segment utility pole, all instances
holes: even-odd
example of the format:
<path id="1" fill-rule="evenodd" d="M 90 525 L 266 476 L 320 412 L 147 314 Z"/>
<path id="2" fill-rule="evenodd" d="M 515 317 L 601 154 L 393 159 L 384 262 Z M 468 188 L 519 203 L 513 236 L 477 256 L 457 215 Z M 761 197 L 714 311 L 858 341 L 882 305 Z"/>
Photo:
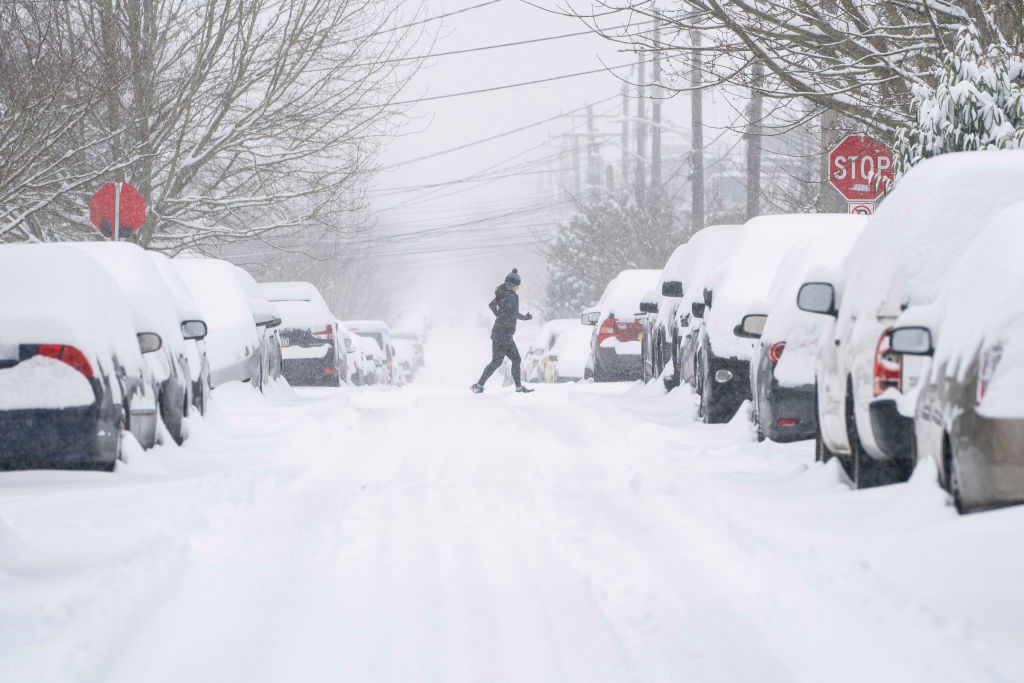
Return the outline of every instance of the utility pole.
<path id="1" fill-rule="evenodd" d="M 624 82 L 621 87 L 622 101 L 621 147 L 621 184 L 623 188 L 628 187 L 630 174 L 629 171 L 629 111 L 628 107 L 629 103 L 628 85 Z"/>
<path id="2" fill-rule="evenodd" d="M 646 109 L 645 104 L 646 98 L 645 75 L 645 64 L 642 52 L 638 57 L 638 67 L 636 125 L 636 158 L 635 162 L 636 190 L 638 200 L 642 200 L 645 194 L 646 176 L 646 127 L 645 123 Z"/>
<path id="3" fill-rule="evenodd" d="M 660 34 L 660 16 L 655 9 L 656 17 L 655 21 L 653 42 L 655 48 L 653 61 L 652 88 L 652 118 L 653 124 L 652 128 L 651 153 L 651 185 L 655 192 L 660 191 L 662 178 L 661 121 L 662 123 L 661 91 L 660 87 L 661 79 Z"/>
<path id="4" fill-rule="evenodd" d="M 762 61 L 756 61 L 752 67 L 751 90 L 748 111 L 748 120 L 746 132 L 747 159 L 746 216 L 748 220 L 760 214 L 761 180 L 761 174 L 763 139 L 763 94 L 761 90 L 764 77 L 764 66 Z"/>
<path id="5" fill-rule="evenodd" d="M 704 162 L 702 100 L 700 61 L 701 36 L 699 30 L 693 29 L 690 34 L 692 43 L 690 84 L 691 88 L 691 137 L 692 155 L 691 176 L 692 232 L 697 232 L 705 227 Z"/>
<path id="6" fill-rule="evenodd" d="M 580 197 L 582 187 L 581 182 L 580 140 L 578 136 L 573 136 L 573 181 L 575 197 Z"/>
<path id="7" fill-rule="evenodd" d="M 587 184 L 593 199 L 597 198 L 601 181 L 601 172 L 599 154 L 599 148 L 595 132 L 593 105 L 587 105 Z"/>

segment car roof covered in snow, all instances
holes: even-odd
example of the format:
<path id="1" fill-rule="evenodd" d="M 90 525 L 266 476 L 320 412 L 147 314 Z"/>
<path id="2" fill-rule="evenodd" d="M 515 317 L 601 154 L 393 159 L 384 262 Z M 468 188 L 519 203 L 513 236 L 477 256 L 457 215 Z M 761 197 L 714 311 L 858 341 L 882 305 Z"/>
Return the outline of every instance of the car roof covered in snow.
<path id="1" fill-rule="evenodd" d="M 385 322 L 378 320 L 348 320 L 343 322 L 347 328 L 357 333 L 368 333 L 370 332 L 390 334 L 389 326 Z"/>
<path id="2" fill-rule="evenodd" d="M 628 269 L 620 272 L 606 287 L 595 308 L 601 312 L 602 319 L 613 315 L 616 319 L 633 318 L 639 311 L 639 305 L 642 297 L 658 283 L 662 271 L 654 269 Z"/>
<path id="3" fill-rule="evenodd" d="M 211 366 L 217 368 L 228 367 L 246 358 L 259 344 L 251 300 L 238 278 L 235 266 L 225 261 L 205 258 L 178 257 L 173 260 L 202 312 L 208 328 L 206 342 Z"/>
<path id="4" fill-rule="evenodd" d="M 133 376 L 141 370 L 142 361 L 129 304 L 122 289 L 106 270 L 88 255 L 69 246 L 52 244 L 0 245 L 0 290 L 10 294 L 0 297 L 0 344 L 60 344 L 76 346 L 93 363 L 108 373 L 113 371 L 113 357 Z"/>
<path id="5" fill-rule="evenodd" d="M 705 315 L 704 324 L 713 351 L 717 356 L 749 359 L 754 347 L 750 340 L 736 336 L 733 330 L 755 301 L 766 299 L 780 265 L 793 245 L 810 237 L 850 228 L 863 222 L 861 217 L 847 214 L 788 214 L 761 216 L 750 219 L 737 234 L 736 244 L 729 259 L 718 268 L 708 280 L 713 289 L 712 306 Z"/>
<path id="6" fill-rule="evenodd" d="M 181 333 L 180 320 L 174 294 L 157 267 L 140 246 L 127 242 L 96 241 L 68 243 L 71 247 L 83 251 L 100 264 L 122 288 L 133 309 L 137 332 L 156 332 L 161 336 L 164 345 L 174 355 L 185 354 L 185 342 Z"/>
<path id="7" fill-rule="evenodd" d="M 180 321 L 193 320 L 202 320 L 202 314 L 199 307 L 185 282 L 169 257 L 164 254 L 147 249 L 146 253 L 163 276 L 165 281 L 172 291 L 174 295 Z"/>
<path id="8" fill-rule="evenodd" d="M 736 225 L 716 225 L 706 227 L 693 235 L 687 243 L 687 248 L 679 265 L 684 290 L 680 310 L 685 314 L 689 312 L 692 303 L 702 301 L 704 285 L 710 273 L 728 258 L 735 245 L 736 236 L 742 226 Z"/>
<path id="9" fill-rule="evenodd" d="M 261 290 L 269 301 L 275 305 L 282 320 L 282 327 L 287 328 L 325 329 L 325 327 L 335 323 L 336 319 L 319 291 L 311 282 L 270 282 L 260 284 Z"/>
<path id="10" fill-rule="evenodd" d="M 840 318 L 875 315 L 886 309 L 897 313 L 903 305 L 925 305 L 935 300 L 948 271 L 964 252 L 970 242 L 991 219 L 1006 207 L 1024 200 L 1024 150 L 950 153 L 922 161 L 905 175 L 880 205 L 840 269 Z"/>

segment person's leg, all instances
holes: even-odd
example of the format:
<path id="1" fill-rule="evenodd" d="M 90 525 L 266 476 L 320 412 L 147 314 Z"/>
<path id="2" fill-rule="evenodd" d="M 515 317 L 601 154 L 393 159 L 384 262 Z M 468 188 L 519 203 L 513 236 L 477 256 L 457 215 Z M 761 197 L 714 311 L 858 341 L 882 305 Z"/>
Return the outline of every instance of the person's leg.
<path id="1" fill-rule="evenodd" d="M 492 360 L 485 368 L 477 384 L 483 386 L 489 378 L 500 366 L 505 355 L 505 347 L 497 341 L 492 340 Z"/>
<path id="2" fill-rule="evenodd" d="M 521 387 L 521 358 L 514 341 L 510 341 L 505 350 L 505 354 L 511 361 L 512 366 L 511 371 L 514 382 L 517 388 Z"/>

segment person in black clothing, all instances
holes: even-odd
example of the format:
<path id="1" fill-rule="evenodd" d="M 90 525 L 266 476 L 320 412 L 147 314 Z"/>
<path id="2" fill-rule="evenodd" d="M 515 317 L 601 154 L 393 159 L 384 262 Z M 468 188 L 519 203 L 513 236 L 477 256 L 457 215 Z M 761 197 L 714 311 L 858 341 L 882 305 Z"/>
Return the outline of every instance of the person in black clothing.
<path id="1" fill-rule="evenodd" d="M 512 365 L 512 374 L 517 392 L 528 393 L 534 391 L 521 385 L 521 359 L 513 338 L 518 320 L 532 320 L 532 313 L 519 313 L 519 300 L 517 292 L 521 282 L 517 269 L 513 268 L 511 272 L 507 275 L 503 284 L 496 288 L 494 298 L 488 305 L 496 317 L 490 336 L 492 341 L 492 359 L 486 367 L 477 383 L 471 386 L 471 390 L 476 393 L 482 393 L 487 380 L 501 365 L 505 357 L 510 358 Z"/>

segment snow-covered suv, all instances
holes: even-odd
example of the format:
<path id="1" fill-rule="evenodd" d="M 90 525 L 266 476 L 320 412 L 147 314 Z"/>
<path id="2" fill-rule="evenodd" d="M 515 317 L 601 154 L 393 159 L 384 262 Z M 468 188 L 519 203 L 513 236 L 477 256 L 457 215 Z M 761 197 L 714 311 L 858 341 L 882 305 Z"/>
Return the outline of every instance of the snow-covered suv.
<path id="1" fill-rule="evenodd" d="M 838 455 L 858 488 L 906 479 L 911 468 L 912 407 L 906 415 L 900 412 L 902 391 L 915 391 L 917 373 L 889 348 L 889 332 L 904 309 L 930 305 L 938 294 L 942 281 L 983 226 L 999 211 L 1024 199 L 1024 151 L 987 151 L 948 154 L 924 161 L 907 173 L 887 196 L 837 273 L 821 272 L 801 287 L 797 302 L 803 310 L 827 315 L 815 371 L 818 419 L 817 458 L 823 461 Z"/>

